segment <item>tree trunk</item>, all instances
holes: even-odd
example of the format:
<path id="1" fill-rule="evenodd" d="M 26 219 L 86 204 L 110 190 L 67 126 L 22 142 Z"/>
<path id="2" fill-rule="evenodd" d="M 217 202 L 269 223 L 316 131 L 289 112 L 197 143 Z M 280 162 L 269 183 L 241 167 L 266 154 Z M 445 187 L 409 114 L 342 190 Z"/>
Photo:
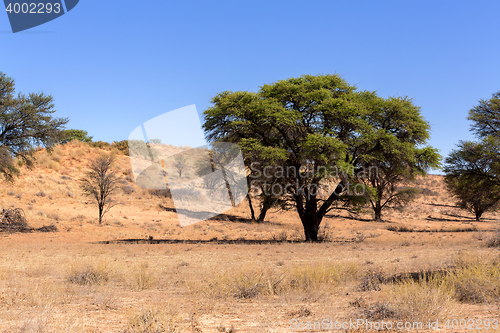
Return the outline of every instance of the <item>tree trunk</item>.
<path id="1" fill-rule="evenodd" d="M 319 228 L 323 218 L 334 201 L 338 199 L 344 188 L 342 181 L 337 186 L 335 190 L 330 195 L 327 200 L 322 203 L 318 210 L 318 199 L 315 194 L 306 193 L 305 197 L 298 195 L 294 196 L 296 207 L 302 223 L 304 230 L 305 237 L 307 242 L 315 242 L 319 241 L 318 236 Z"/>
<path id="2" fill-rule="evenodd" d="M 266 214 L 268 210 L 268 208 L 264 206 L 263 206 L 260 212 L 258 220 L 259 223 L 264 221 Z"/>
<path id="3" fill-rule="evenodd" d="M 251 214 L 251 218 L 254 222 L 256 220 L 255 215 L 255 214 L 252 203 L 251 197 L 249 192 L 248 191 L 247 196 L 248 201 Z"/>
<path id="4" fill-rule="evenodd" d="M 310 195 L 306 200 L 304 209 L 300 209 L 299 215 L 303 226 L 306 242 L 318 242 L 318 234 L 319 228 L 323 215 L 318 215 L 317 204 L 317 197 L 314 195 Z"/>
<path id="5" fill-rule="evenodd" d="M 99 206 L 99 225 L 101 225 L 102 221 L 103 207 Z"/>
<path id="6" fill-rule="evenodd" d="M 234 207 L 236 206 L 235 202 L 230 185 L 228 179 L 225 168 L 223 167 L 221 167 L 222 175 L 228 192 L 232 207 Z"/>
<path id="7" fill-rule="evenodd" d="M 259 215 L 258 222 L 263 222 L 267 213 L 268 210 L 272 208 L 273 203 L 272 201 L 273 199 L 267 196 L 263 196 L 262 200 L 261 207 Z"/>
<path id="8" fill-rule="evenodd" d="M 484 211 L 480 210 L 476 210 L 475 213 L 475 217 L 476 221 L 480 221 L 480 219 Z"/>
<path id="9" fill-rule="evenodd" d="M 379 222 L 383 220 L 381 218 L 382 212 L 381 202 L 377 201 L 374 207 L 373 207 L 375 215 L 375 221 Z"/>
<path id="10" fill-rule="evenodd" d="M 302 221 L 303 226 L 306 240 L 306 242 L 318 242 L 318 238 L 319 224 L 311 220 L 305 220 L 307 221 Z"/>

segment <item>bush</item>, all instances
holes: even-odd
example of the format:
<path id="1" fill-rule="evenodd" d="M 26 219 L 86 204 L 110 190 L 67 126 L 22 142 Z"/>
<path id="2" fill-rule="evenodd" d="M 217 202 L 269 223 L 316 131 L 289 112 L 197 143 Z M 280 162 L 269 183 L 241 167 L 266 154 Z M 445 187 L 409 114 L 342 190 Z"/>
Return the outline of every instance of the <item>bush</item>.
<path id="1" fill-rule="evenodd" d="M 98 148 L 105 150 L 110 150 L 111 146 L 111 144 L 107 142 L 101 141 L 97 141 L 95 142 L 90 142 L 89 144 L 91 147 Z"/>
<path id="2" fill-rule="evenodd" d="M 155 272 L 151 269 L 147 263 L 141 263 L 141 264 L 134 266 L 130 275 L 130 284 L 132 288 L 140 290 L 150 289 L 156 284 L 157 280 Z"/>
<path id="3" fill-rule="evenodd" d="M 423 279 L 416 281 L 412 279 L 407 279 L 393 285 L 384 291 L 382 300 L 368 307 L 362 304 L 361 315 L 371 321 L 379 321 L 385 319 L 394 319 L 402 321 L 414 322 L 420 322 L 424 325 L 430 321 L 441 320 L 450 318 L 450 315 L 458 315 L 455 311 L 456 304 L 453 300 L 452 292 L 436 280 L 431 279 L 427 281 Z"/>
<path id="4" fill-rule="evenodd" d="M 152 189 L 147 191 L 153 196 L 156 196 L 162 198 L 172 198 L 171 191 L 170 193 L 170 189 Z"/>
<path id="5" fill-rule="evenodd" d="M 31 231 L 31 229 L 28 225 L 25 216 L 24 211 L 20 208 L 15 208 L 13 209 L 2 209 L 0 217 L 0 231 L 16 232 Z"/>
<path id="6" fill-rule="evenodd" d="M 108 281 L 110 276 L 110 271 L 108 266 L 104 263 L 85 263 L 72 268 L 71 272 L 68 275 L 67 280 L 71 283 L 82 285 L 89 285 L 100 284 Z"/>
<path id="7" fill-rule="evenodd" d="M 129 149 L 128 140 L 121 140 L 123 141 L 113 142 L 111 145 L 112 148 L 116 148 L 118 151 L 124 155 L 129 156 Z"/>
<path id="8" fill-rule="evenodd" d="M 455 297 L 458 301 L 472 303 L 485 303 L 500 300 L 500 261 L 469 255 L 461 255 L 454 259 L 455 268 L 444 278 L 445 282 L 454 293 Z"/>
<path id="9" fill-rule="evenodd" d="M 125 333 L 172 333 L 181 332 L 178 327 L 177 321 L 172 315 L 166 314 L 156 309 L 145 309 L 130 318 L 128 327 L 125 331 Z"/>
<path id="10" fill-rule="evenodd" d="M 121 187 L 123 192 L 127 195 L 132 194 L 132 193 L 136 191 L 135 190 L 133 186 L 129 185 L 126 185 Z"/>
<path id="11" fill-rule="evenodd" d="M 488 239 L 486 244 L 487 244 L 488 247 L 500 247 L 500 231 L 498 231 Z"/>

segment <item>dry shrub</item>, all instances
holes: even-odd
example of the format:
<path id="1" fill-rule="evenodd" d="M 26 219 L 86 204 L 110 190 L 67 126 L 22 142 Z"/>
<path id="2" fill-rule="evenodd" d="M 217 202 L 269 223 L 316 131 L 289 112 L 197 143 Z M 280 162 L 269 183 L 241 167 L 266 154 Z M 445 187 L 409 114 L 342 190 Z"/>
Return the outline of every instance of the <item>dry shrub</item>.
<path id="1" fill-rule="evenodd" d="M 122 190 L 124 194 L 128 195 L 133 193 L 135 190 L 135 188 L 133 186 L 129 185 L 125 185 L 121 187 Z"/>
<path id="2" fill-rule="evenodd" d="M 467 254 L 461 254 L 455 258 L 453 263 L 455 267 L 443 278 L 449 289 L 453 291 L 456 299 L 461 302 L 480 303 L 494 302 L 500 300 L 500 260 L 488 258 Z"/>
<path id="3" fill-rule="evenodd" d="M 11 209 L 2 209 L 0 217 L 0 231 L 17 232 L 22 232 L 31 231 L 31 229 L 28 225 L 25 216 L 24 211 L 20 208 L 15 208 Z"/>
<path id="4" fill-rule="evenodd" d="M 107 262 L 103 261 L 97 262 L 89 262 L 79 263 L 70 267 L 70 270 L 67 276 L 67 281 L 71 283 L 82 285 L 88 285 L 101 284 L 107 282 L 110 278 L 112 271 L 110 266 Z"/>
<path id="5" fill-rule="evenodd" d="M 161 311 L 157 309 L 144 309 L 133 315 L 130 317 L 128 326 L 124 333 L 168 333 L 183 332 L 179 327 L 178 322 L 174 315 Z"/>
<path id="6" fill-rule="evenodd" d="M 129 285 L 133 288 L 139 290 L 144 290 L 149 289 L 155 286 L 158 282 L 157 273 L 149 267 L 148 263 L 141 263 L 131 267 L 131 271 L 129 275 Z"/>
<path id="7" fill-rule="evenodd" d="M 411 279 L 407 279 L 390 286 L 384 291 L 383 300 L 361 310 L 363 316 L 370 320 L 393 319 L 402 321 L 419 322 L 426 323 L 437 319 L 442 320 L 450 317 L 450 315 L 457 315 L 456 311 L 457 305 L 453 299 L 453 294 L 439 279 L 432 279 L 426 280 L 422 279 L 418 281 Z"/>
<path id="8" fill-rule="evenodd" d="M 361 280 L 361 282 L 358 287 L 358 291 L 377 291 L 381 290 L 381 284 L 385 282 L 387 277 L 382 268 L 376 268 L 367 270 Z"/>
<path id="9" fill-rule="evenodd" d="M 496 233 L 491 236 L 487 239 L 486 244 L 489 247 L 496 247 L 500 248 L 500 231 L 497 231 Z"/>

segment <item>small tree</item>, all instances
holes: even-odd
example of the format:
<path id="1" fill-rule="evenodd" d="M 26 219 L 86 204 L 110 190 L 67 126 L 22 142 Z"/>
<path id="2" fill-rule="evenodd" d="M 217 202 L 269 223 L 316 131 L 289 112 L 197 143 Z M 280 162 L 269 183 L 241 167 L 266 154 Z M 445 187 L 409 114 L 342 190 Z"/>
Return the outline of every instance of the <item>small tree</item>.
<path id="1" fill-rule="evenodd" d="M 446 174 L 445 181 L 447 188 L 457 199 L 457 206 L 474 214 L 478 222 L 484 212 L 496 210 L 499 206 L 500 200 L 500 181 L 496 175 L 498 174 L 495 170 L 498 165 L 498 143 L 492 136 L 480 142 L 461 142 L 456 150 L 454 150 L 446 160 L 446 164 L 444 170 Z"/>
<path id="2" fill-rule="evenodd" d="M 31 92 L 29 95 L 19 94 L 15 95 L 15 83 L 13 79 L 0 72 L 0 173 L 4 175 L 6 179 L 13 180 L 14 176 L 18 173 L 15 163 L 14 157 L 18 158 L 19 163 L 24 163 L 29 167 L 33 167 L 35 148 L 40 147 L 49 149 L 60 142 L 61 132 L 69 119 L 61 118 L 52 118 L 51 114 L 55 112 L 52 96 L 41 93 L 36 94 Z"/>
<path id="3" fill-rule="evenodd" d="M 383 208 L 405 205 L 414 199 L 419 193 L 419 189 L 400 186 L 404 183 L 413 180 L 416 175 L 425 175 L 428 168 L 435 168 L 439 166 L 440 157 L 436 149 L 429 146 L 423 147 L 429 137 L 429 125 L 420 114 L 420 108 L 414 105 L 410 99 L 398 97 L 381 98 L 372 93 L 365 92 L 361 95 L 368 112 L 367 117 L 370 127 L 365 130 L 365 134 L 355 148 L 360 153 L 355 165 L 360 171 L 356 173 L 360 181 L 374 189 L 376 193 L 368 196 L 375 216 L 375 221 L 381 221 Z"/>
<path id="4" fill-rule="evenodd" d="M 89 136 L 87 131 L 76 129 L 70 129 L 66 130 L 61 131 L 61 139 L 60 144 L 65 144 L 74 140 L 76 140 L 89 143 L 92 142 L 92 136 Z"/>
<path id="5" fill-rule="evenodd" d="M 88 172 L 86 172 L 85 177 L 80 181 L 82 182 L 81 187 L 85 195 L 91 197 L 98 207 L 99 213 L 99 224 L 101 224 L 103 216 L 113 207 L 117 204 L 112 198 L 112 196 L 117 188 L 117 177 L 115 173 L 111 168 L 114 161 L 114 156 L 110 154 L 111 155 L 102 155 L 91 161 Z"/>
<path id="6" fill-rule="evenodd" d="M 187 165 L 187 158 L 182 154 L 178 154 L 174 156 L 174 163 L 173 165 L 177 172 L 178 172 L 179 178 L 182 178 L 182 174 L 184 170 Z"/>
<path id="7" fill-rule="evenodd" d="M 479 220 L 483 212 L 497 209 L 500 201 L 500 90 L 488 100 L 480 100 L 478 105 L 470 109 L 468 119 L 472 121 L 471 131 L 480 139 L 476 142 L 460 142 L 457 149 L 453 151 L 446 160 L 446 164 L 444 170 L 446 174 L 445 180 L 449 191 L 458 199 L 458 206 L 475 214 L 477 220 Z"/>

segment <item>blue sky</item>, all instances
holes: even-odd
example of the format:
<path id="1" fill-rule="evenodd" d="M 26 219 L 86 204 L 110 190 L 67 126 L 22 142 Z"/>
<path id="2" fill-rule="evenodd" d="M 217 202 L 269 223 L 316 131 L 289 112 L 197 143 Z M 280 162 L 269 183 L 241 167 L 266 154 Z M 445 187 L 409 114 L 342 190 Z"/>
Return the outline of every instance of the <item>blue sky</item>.
<path id="1" fill-rule="evenodd" d="M 15 79 L 18 92 L 44 92 L 54 96 L 58 116 L 71 118 L 68 127 L 87 130 L 96 140 L 115 141 L 126 139 L 132 130 L 147 121 L 168 111 L 195 104 L 199 113 L 207 108 L 211 97 L 224 90 L 256 90 L 263 84 L 304 74 L 338 74 L 362 90 L 376 91 L 382 96 L 407 96 L 412 98 L 432 127 L 430 144 L 446 156 L 459 140 L 471 139 L 467 115 L 470 108 L 500 89 L 500 30 L 498 26 L 499 1 L 263 1 L 110 1 L 82 0 L 72 11 L 55 20 L 24 32 L 11 34 L 6 12 L 0 13 L 0 70 Z"/>

